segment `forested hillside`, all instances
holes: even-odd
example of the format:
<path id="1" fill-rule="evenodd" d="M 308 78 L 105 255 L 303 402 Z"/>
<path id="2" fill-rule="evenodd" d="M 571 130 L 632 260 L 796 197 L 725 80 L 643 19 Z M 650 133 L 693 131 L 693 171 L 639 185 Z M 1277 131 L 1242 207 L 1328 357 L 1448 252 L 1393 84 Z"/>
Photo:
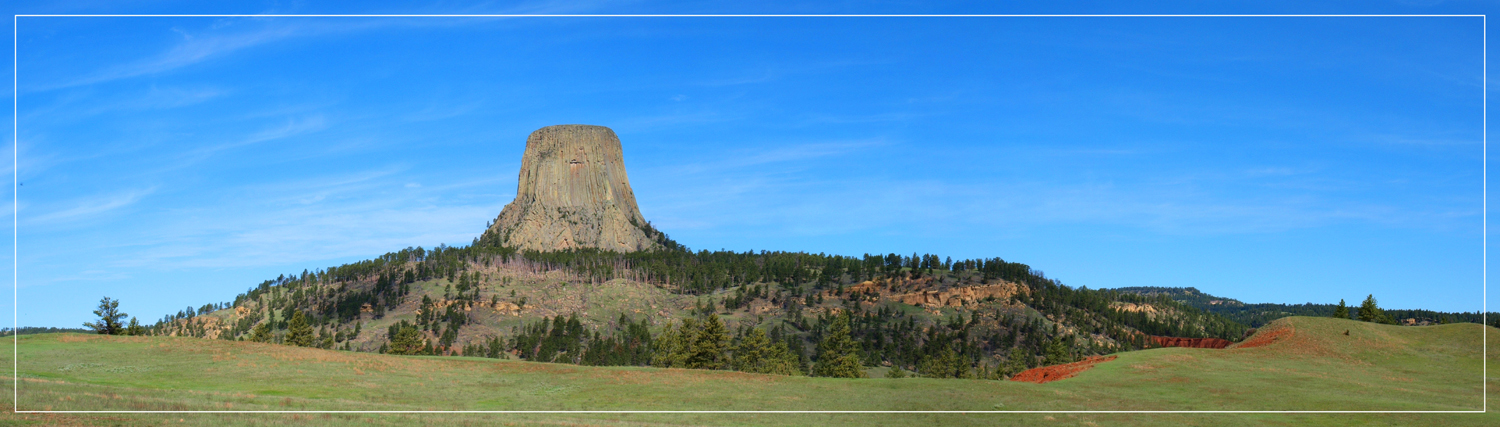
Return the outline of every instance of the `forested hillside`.
<path id="1" fill-rule="evenodd" d="M 283 276 L 260 283 L 228 302 L 187 309 L 152 324 L 149 334 L 257 341 L 371 352 L 484 356 L 597 365 L 646 365 L 807 375 L 860 376 L 869 367 L 890 367 L 894 375 L 910 372 L 931 377 L 1000 378 L 1027 368 L 1148 346 L 1148 335 L 1240 339 L 1246 326 L 1164 296 L 1070 287 L 1026 265 L 996 258 L 956 260 L 929 254 L 844 256 L 795 252 L 693 252 L 663 237 L 667 250 L 621 253 L 591 249 L 554 252 L 519 251 L 478 240 L 466 247 L 408 248 L 370 260 Z"/>

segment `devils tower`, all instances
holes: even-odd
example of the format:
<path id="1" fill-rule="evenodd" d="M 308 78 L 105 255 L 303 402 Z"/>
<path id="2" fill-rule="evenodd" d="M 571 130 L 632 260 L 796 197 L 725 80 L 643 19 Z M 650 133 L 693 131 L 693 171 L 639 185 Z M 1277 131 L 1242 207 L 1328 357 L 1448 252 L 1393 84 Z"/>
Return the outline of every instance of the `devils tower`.
<path id="1" fill-rule="evenodd" d="M 624 252 L 661 248 L 663 236 L 648 225 L 639 210 L 624 167 L 622 146 L 616 134 L 608 127 L 587 125 L 557 125 L 542 128 L 530 134 L 524 151 L 515 199 L 504 207 L 496 220 L 485 233 L 485 240 L 522 250 L 548 251 L 581 248 L 595 248 Z"/>

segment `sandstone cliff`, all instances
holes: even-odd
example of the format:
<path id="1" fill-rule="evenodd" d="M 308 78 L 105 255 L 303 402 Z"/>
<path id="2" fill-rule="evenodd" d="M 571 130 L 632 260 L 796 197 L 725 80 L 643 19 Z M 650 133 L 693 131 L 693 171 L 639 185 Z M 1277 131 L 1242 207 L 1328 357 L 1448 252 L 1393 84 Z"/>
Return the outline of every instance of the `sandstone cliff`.
<path id="1" fill-rule="evenodd" d="M 875 281 L 867 281 L 848 287 L 845 291 L 851 294 L 861 294 L 869 296 L 877 296 L 910 305 L 930 308 L 951 307 L 962 307 L 979 303 L 991 298 L 1004 301 L 1015 295 L 1029 293 L 1028 289 L 1017 284 L 1003 281 L 996 284 L 949 288 L 945 290 L 928 290 L 919 288 L 932 285 L 930 280 L 919 280 L 895 282 L 877 278 Z M 919 286 L 915 292 L 899 293 L 891 291 L 894 287 Z M 830 289 L 822 292 L 826 298 L 840 297 L 835 290 Z"/>
<path id="2" fill-rule="evenodd" d="M 906 304 L 934 308 L 947 306 L 960 307 L 970 304 L 981 302 L 988 298 L 1007 300 L 1013 295 L 1026 293 L 1025 289 L 1013 283 L 1003 282 L 998 284 L 978 286 L 953 288 L 943 291 L 920 291 L 913 293 L 894 295 L 890 298 Z"/>
<path id="3" fill-rule="evenodd" d="M 617 135 L 608 127 L 583 125 L 557 125 L 539 129 L 528 136 L 515 199 L 504 208 L 486 233 L 485 240 L 518 249 L 547 251 L 580 248 L 596 248 L 625 252 L 662 248 L 664 236 L 650 227 L 639 211 L 625 171 L 622 147 Z"/>

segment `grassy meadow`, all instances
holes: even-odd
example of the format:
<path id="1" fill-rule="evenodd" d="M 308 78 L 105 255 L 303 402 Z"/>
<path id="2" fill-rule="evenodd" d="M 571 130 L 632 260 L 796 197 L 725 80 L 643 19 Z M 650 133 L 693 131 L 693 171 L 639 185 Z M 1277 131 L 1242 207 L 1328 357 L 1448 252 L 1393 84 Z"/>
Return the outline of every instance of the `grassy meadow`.
<path id="1" fill-rule="evenodd" d="M 1070 379 L 1044 384 L 997 381 L 907 378 L 836 379 L 772 376 L 723 371 L 580 366 L 460 357 L 404 357 L 179 337 L 127 337 L 69 334 L 28 335 L 19 337 L 19 407 L 23 410 L 279 411 L 290 410 L 370 411 L 603 410 L 843 410 L 956 411 L 1145 410 L 1423 410 L 1446 411 L 1479 410 L 1483 404 L 1481 334 L 1488 328 L 1490 346 L 1500 349 L 1500 331 L 1475 324 L 1403 327 L 1334 319 L 1297 317 L 1277 320 L 1245 343 L 1226 350 L 1174 348 L 1129 352 Z M 609 414 L 47 414 L 7 413 L 0 422 L 21 425 L 403 425 L 418 423 L 452 425 L 1360 425 L 1500 425 L 1500 415 L 1486 414 Z M 1491 392 L 1500 392 L 1495 372 L 1487 380 Z M 8 347 L 0 358 L 11 359 Z"/>

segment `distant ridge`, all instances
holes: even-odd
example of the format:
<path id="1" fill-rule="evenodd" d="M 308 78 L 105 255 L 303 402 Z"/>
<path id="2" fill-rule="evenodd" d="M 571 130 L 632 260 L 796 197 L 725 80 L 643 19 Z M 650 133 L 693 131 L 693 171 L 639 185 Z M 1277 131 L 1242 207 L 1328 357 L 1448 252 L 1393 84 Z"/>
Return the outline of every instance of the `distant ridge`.
<path id="1" fill-rule="evenodd" d="M 1105 290 L 1151 296 L 1163 296 L 1203 311 L 1216 314 L 1251 327 L 1259 327 L 1281 318 L 1295 316 L 1327 317 L 1333 314 L 1337 304 L 1317 304 L 1245 303 L 1235 299 L 1220 297 L 1204 293 L 1193 287 L 1122 287 Z M 1410 319 L 1413 324 L 1448 322 L 1453 323 L 1484 323 L 1484 319 L 1479 312 L 1444 312 L 1428 310 L 1395 309 L 1381 308 L 1399 322 Z M 1345 303 L 1356 308 L 1362 300 L 1362 296 L 1352 295 Z M 1500 313 L 1492 312 L 1489 317 L 1492 326 L 1500 327 Z"/>

